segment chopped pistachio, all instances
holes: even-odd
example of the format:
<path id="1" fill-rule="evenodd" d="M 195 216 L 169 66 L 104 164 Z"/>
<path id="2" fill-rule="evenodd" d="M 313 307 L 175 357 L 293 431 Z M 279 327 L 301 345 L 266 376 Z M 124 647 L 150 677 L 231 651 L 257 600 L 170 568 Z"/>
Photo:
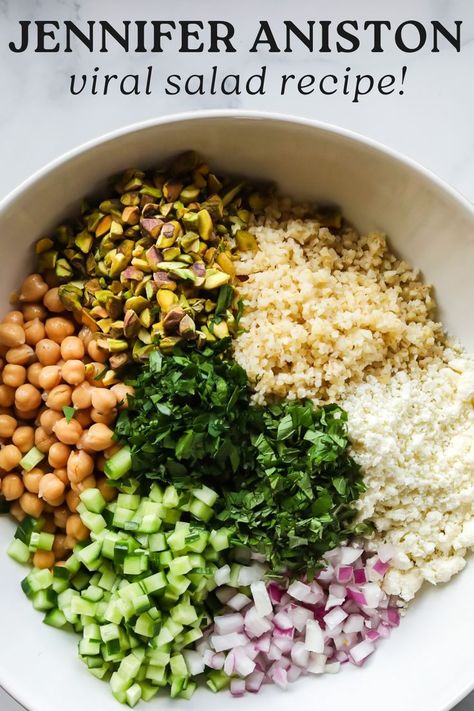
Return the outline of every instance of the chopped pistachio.
<path id="1" fill-rule="evenodd" d="M 207 209 L 201 209 L 198 214 L 198 229 L 200 237 L 206 241 L 209 239 L 213 231 L 213 222 L 210 214 Z"/>
<path id="2" fill-rule="evenodd" d="M 122 214 L 122 219 L 124 223 L 131 225 L 137 225 L 140 220 L 140 212 L 138 206 L 130 206 L 124 208 Z"/>
<path id="3" fill-rule="evenodd" d="M 255 237 L 252 233 L 242 230 L 238 230 L 235 237 L 237 247 L 241 251 L 257 251 L 257 242 Z"/>
<path id="4" fill-rule="evenodd" d="M 217 264 L 221 267 L 222 270 L 231 276 L 235 275 L 235 268 L 233 263 L 230 257 L 230 254 L 226 252 L 221 252 L 216 259 Z"/>
<path id="5" fill-rule="evenodd" d="M 35 250 L 37 254 L 41 254 L 49 250 L 54 246 L 54 241 L 49 238 L 43 238 L 39 240 L 38 240 L 35 246 Z"/>
<path id="6" fill-rule="evenodd" d="M 230 275 L 220 270 L 214 269 L 208 269 L 206 272 L 206 276 L 204 284 L 204 289 L 209 290 L 217 288 L 227 283 L 230 279 Z"/>
<path id="7" fill-rule="evenodd" d="M 174 292 L 167 289 L 159 289 L 157 293 L 157 302 L 161 309 L 166 312 L 174 305 L 178 303 L 178 298 Z"/>

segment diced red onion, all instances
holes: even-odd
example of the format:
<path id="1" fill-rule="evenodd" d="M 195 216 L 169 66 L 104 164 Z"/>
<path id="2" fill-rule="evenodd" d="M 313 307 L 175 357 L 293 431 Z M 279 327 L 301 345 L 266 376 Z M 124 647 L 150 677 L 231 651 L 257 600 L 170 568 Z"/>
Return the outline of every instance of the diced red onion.
<path id="1" fill-rule="evenodd" d="M 284 591 L 278 584 L 274 582 L 270 582 L 267 587 L 268 592 L 272 603 L 276 604 L 280 603 L 283 595 Z"/>
<path id="2" fill-rule="evenodd" d="M 244 623 L 244 618 L 242 614 L 238 613 L 231 613 L 229 614 L 215 616 L 214 620 L 215 630 L 218 635 L 226 635 L 235 632 L 239 632 L 243 631 Z"/>
<path id="3" fill-rule="evenodd" d="M 289 683 L 293 683 L 300 677 L 303 672 L 303 671 L 300 667 L 293 664 L 288 668 L 287 673 L 287 679 Z"/>
<path id="4" fill-rule="evenodd" d="M 246 691 L 246 684 L 244 679 L 232 679 L 230 683 L 230 691 L 233 697 L 240 697 L 244 695 Z"/>
<path id="5" fill-rule="evenodd" d="M 251 599 L 246 595 L 242 593 L 238 593 L 228 600 L 227 605 L 232 609 L 236 611 L 240 611 L 250 603 L 251 603 Z"/>
<path id="6" fill-rule="evenodd" d="M 308 620 L 306 624 L 305 637 L 305 647 L 309 652 L 322 653 L 324 649 L 324 637 L 322 629 L 316 620 Z M 341 611 L 341 613 L 346 614 Z"/>
<path id="7" fill-rule="evenodd" d="M 333 629 L 347 618 L 347 613 L 340 607 L 334 607 L 323 618 L 326 625 L 329 629 Z"/>
<path id="8" fill-rule="evenodd" d="M 255 663 L 246 653 L 245 649 L 239 647 L 234 650 L 235 665 L 234 663 L 234 671 L 238 673 L 241 677 L 245 677 L 251 674 L 255 669 Z"/>
<path id="9" fill-rule="evenodd" d="M 293 628 L 293 624 L 291 619 L 287 613 L 282 611 L 275 614 L 273 618 L 273 624 L 281 630 L 288 630 Z"/>
<path id="10" fill-rule="evenodd" d="M 343 566 L 344 565 L 339 565 L 336 569 L 336 576 L 338 583 L 347 584 L 351 582 L 354 574 L 354 570 L 352 566 L 347 565 Z"/>
<path id="11" fill-rule="evenodd" d="M 256 610 L 259 616 L 264 617 L 272 613 L 273 607 L 264 582 L 260 580 L 252 583 L 250 587 Z"/>
<path id="12" fill-rule="evenodd" d="M 363 584 L 367 582 L 367 577 L 366 572 L 364 568 L 354 569 L 354 582 L 358 585 Z"/>
<path id="13" fill-rule="evenodd" d="M 239 584 L 250 585 L 253 599 L 226 584 L 231 571 L 224 566 L 217 572 L 217 580 L 222 583 L 215 593 L 226 609 L 215 617 L 213 626 L 196 646 L 196 651 L 188 655 L 190 668 L 199 673 L 203 666 L 222 670 L 232 678 L 231 689 L 233 695 L 240 696 L 246 691 L 257 692 L 265 681 L 274 683 L 284 688 L 303 674 L 336 673 L 342 663 L 351 662 L 360 667 L 373 652 L 377 638 L 389 636 L 392 627 L 399 625 L 398 599 L 382 592 L 381 581 L 395 552 L 389 547 L 376 555 L 363 553 L 361 549 L 346 546 L 329 552 L 327 556 L 328 564 L 311 582 L 296 579 L 285 590 L 285 583 L 264 583 L 263 578 L 266 569 L 258 553 L 254 563 L 239 569 Z M 242 550 L 238 560 L 250 560 L 250 552 Z"/>
<path id="14" fill-rule="evenodd" d="M 293 598 L 299 601 L 307 601 L 310 596 L 311 598 L 311 587 L 300 581 L 294 581 L 288 588 L 288 594 Z"/>
<path id="15" fill-rule="evenodd" d="M 343 627 L 343 632 L 347 634 L 355 633 L 360 632 L 364 629 L 364 617 L 360 614 L 350 614 L 348 618 L 345 621 Z"/>
<path id="16" fill-rule="evenodd" d="M 324 670 L 326 664 L 327 658 L 325 654 L 310 653 L 310 658 L 307 667 L 307 672 L 314 674 L 323 674 Z"/>
<path id="17" fill-rule="evenodd" d="M 272 629 L 272 623 L 268 620 L 260 616 L 254 606 L 252 606 L 247 611 L 244 618 L 245 632 L 251 637 L 259 637 Z"/>
<path id="18" fill-rule="evenodd" d="M 265 675 L 264 672 L 259 671 L 255 671 L 249 675 L 245 681 L 245 686 L 247 691 L 253 693 L 258 693 L 263 683 Z"/>
<path id="19" fill-rule="evenodd" d="M 382 560 L 378 559 L 377 559 L 374 564 L 373 566 L 373 570 L 379 574 L 380 576 L 384 576 L 387 571 L 390 567 L 388 562 L 383 562 Z"/>
<path id="20" fill-rule="evenodd" d="M 255 562 L 248 566 L 242 566 L 239 571 L 238 578 L 238 586 L 247 586 L 262 579 L 266 569 L 262 564 Z"/>
<path id="21" fill-rule="evenodd" d="M 222 635 L 212 635 L 211 640 L 211 644 L 216 652 L 224 651 L 232 649 L 236 647 L 245 645 L 248 640 L 246 636 L 241 633 L 233 632 L 233 633 Z"/>
<path id="22" fill-rule="evenodd" d="M 185 660 L 188 670 L 191 676 L 195 676 L 200 674 L 204 672 L 205 664 L 203 656 L 196 651 L 192 650 L 183 650 L 183 656 Z"/>
<path id="23" fill-rule="evenodd" d="M 224 565 L 216 571 L 214 577 L 215 581 L 218 586 L 226 585 L 230 579 L 230 565 Z"/>
<path id="24" fill-rule="evenodd" d="M 375 651 L 373 643 L 368 640 L 364 640 L 351 648 L 350 652 L 350 656 L 352 660 L 355 664 L 359 664 L 363 662 L 367 657 Z"/>

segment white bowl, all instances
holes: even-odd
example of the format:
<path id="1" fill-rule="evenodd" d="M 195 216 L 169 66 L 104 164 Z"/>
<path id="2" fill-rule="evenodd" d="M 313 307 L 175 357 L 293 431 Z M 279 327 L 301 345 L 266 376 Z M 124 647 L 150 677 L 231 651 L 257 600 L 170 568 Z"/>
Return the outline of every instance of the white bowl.
<path id="1" fill-rule="evenodd" d="M 73 151 L 36 174 L 0 204 L 0 232 L 2 248 L 0 290 L 0 313 L 7 310 L 8 298 L 28 268 L 31 244 L 79 206 L 82 196 L 99 188 L 106 177 L 130 166 L 152 166 L 185 149 L 193 148 L 203 153 L 216 169 L 276 181 L 284 194 L 340 204 L 346 216 L 362 230 L 386 230 L 398 252 L 424 271 L 425 277 L 435 284 L 441 315 L 450 332 L 473 351 L 472 306 L 474 299 L 474 211 L 472 206 L 441 181 L 417 165 L 376 143 L 346 131 L 297 118 L 242 112 L 213 112 L 169 117 L 118 131 Z M 270 687 L 257 696 L 248 695 L 242 701 L 200 690 L 190 703 L 163 698 L 153 703 L 178 711 L 195 707 L 216 711 L 228 704 L 260 711 L 271 703 L 273 711 L 285 711 L 291 702 L 300 708 L 363 709 L 367 711 L 412 711 L 443 711 L 450 708 L 474 687 L 472 640 L 474 633 L 474 608 L 471 597 L 474 586 L 474 565 L 470 565 L 448 585 L 423 591 L 390 640 L 382 640 L 376 653 L 363 668 L 344 668 L 339 674 L 297 681 L 287 693 Z M 0 684 L 30 711 L 82 711 L 86 708 L 115 711 L 119 708 L 106 685 L 92 677 L 77 658 L 76 638 L 45 626 L 18 586 L 26 571 L 6 557 L 5 551 L 14 527 L 4 516 L 0 521 L 1 628 L 0 635 Z"/>

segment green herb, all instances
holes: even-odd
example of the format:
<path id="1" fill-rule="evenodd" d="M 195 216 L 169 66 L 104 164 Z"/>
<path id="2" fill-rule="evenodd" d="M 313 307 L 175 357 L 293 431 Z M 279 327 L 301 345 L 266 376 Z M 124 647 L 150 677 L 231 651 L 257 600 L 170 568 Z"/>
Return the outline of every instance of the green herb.
<path id="1" fill-rule="evenodd" d="M 63 412 L 67 422 L 69 424 L 74 417 L 76 410 L 74 407 L 68 406 L 63 406 Z"/>
<path id="2" fill-rule="evenodd" d="M 184 489 L 204 482 L 220 492 L 217 518 L 233 529 L 235 542 L 264 552 L 274 571 L 283 570 L 314 569 L 325 551 L 337 546 L 350 535 L 365 530 L 365 524 L 355 524 L 356 511 L 354 503 L 364 489 L 360 468 L 349 454 L 346 413 L 334 404 L 317 409 L 311 402 L 285 401 L 265 407 L 251 406 L 251 393 L 245 372 L 241 367 L 208 348 L 202 352 L 194 351 L 163 355 L 156 351 L 151 354 L 148 364 L 132 382 L 135 392 L 128 409 L 120 414 L 116 428 L 116 437 L 127 443 L 131 450 L 133 475 L 139 480 L 158 479 Z"/>

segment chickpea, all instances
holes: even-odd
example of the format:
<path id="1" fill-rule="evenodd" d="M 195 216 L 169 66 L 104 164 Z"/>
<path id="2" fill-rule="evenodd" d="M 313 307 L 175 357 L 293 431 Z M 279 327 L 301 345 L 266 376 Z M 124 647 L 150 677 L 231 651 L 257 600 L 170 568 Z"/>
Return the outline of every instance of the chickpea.
<path id="1" fill-rule="evenodd" d="M 81 442 L 84 449 L 94 451 L 102 451 L 113 445 L 113 432 L 107 425 L 100 423 L 94 423 L 89 429 L 84 432 Z"/>
<path id="2" fill-rule="evenodd" d="M 96 469 L 100 472 L 104 472 L 105 466 L 107 461 L 103 452 L 97 456 L 95 464 Z"/>
<path id="3" fill-rule="evenodd" d="M 71 451 L 70 447 L 65 444 L 61 441 L 60 441 L 53 444 L 50 448 L 48 452 L 48 462 L 54 469 L 64 467 L 66 466 Z"/>
<path id="4" fill-rule="evenodd" d="M 24 485 L 21 477 L 15 474 L 7 474 L 2 481 L 2 494 L 6 501 L 10 501 L 19 499 L 22 495 L 24 491 Z"/>
<path id="5" fill-rule="evenodd" d="M 14 388 L 18 388 L 26 382 L 26 369 L 20 365 L 8 364 L 4 367 L 3 374 L 3 380 L 4 384 L 10 387 Z"/>
<path id="6" fill-rule="evenodd" d="M 33 564 L 35 568 L 44 569 L 48 569 L 53 567 L 55 562 L 55 555 L 53 551 L 48 551 L 38 550 L 34 553 L 33 560 Z"/>
<path id="7" fill-rule="evenodd" d="M 66 502 L 68 507 L 71 512 L 76 512 L 77 508 L 77 507 L 81 502 L 79 495 L 75 492 L 71 490 L 69 490 L 66 495 Z"/>
<path id="8" fill-rule="evenodd" d="M 110 425 L 114 423 L 116 418 L 116 411 L 114 410 L 107 412 L 101 412 L 93 408 L 90 412 L 91 419 L 95 423 L 99 423 L 107 425 Z"/>
<path id="9" fill-rule="evenodd" d="M 48 408 L 58 411 L 62 411 L 63 407 L 71 405 L 72 388 L 68 385 L 64 384 L 59 384 L 50 391 L 46 400 L 46 404 Z"/>
<path id="10" fill-rule="evenodd" d="M 116 497 L 118 492 L 116 488 L 109 485 L 105 477 L 101 477 L 101 478 L 97 480 L 97 487 L 106 501 L 109 502 L 113 501 Z"/>
<path id="11" fill-rule="evenodd" d="M 39 468 L 35 468 L 28 472 L 24 472 L 23 477 L 23 482 L 27 490 L 32 493 L 38 494 L 41 480 L 45 473 Z"/>
<path id="12" fill-rule="evenodd" d="M 34 434 L 35 441 L 35 445 L 41 452 L 46 453 L 48 452 L 50 448 L 57 440 L 53 434 L 48 434 L 40 425 L 35 431 L 35 436 Z"/>
<path id="13" fill-rule="evenodd" d="M 75 546 L 77 544 L 77 540 L 72 536 L 66 536 L 65 545 L 68 550 L 72 550 Z"/>
<path id="14" fill-rule="evenodd" d="M 39 407 L 42 401 L 41 394 L 38 389 L 29 383 L 27 383 L 17 388 L 15 395 L 15 406 L 21 410 L 34 409 Z"/>
<path id="15" fill-rule="evenodd" d="M 26 516 L 25 512 L 23 511 L 18 500 L 15 500 L 12 505 L 11 503 L 10 509 L 10 513 L 14 518 L 20 522 L 23 521 Z"/>
<path id="16" fill-rule="evenodd" d="M 83 358 L 85 354 L 85 350 L 84 345 L 80 339 L 76 336 L 67 336 L 61 343 L 61 354 L 62 358 L 66 361 L 71 360 L 79 360 Z"/>
<path id="17" fill-rule="evenodd" d="M 29 426 L 21 426 L 16 428 L 16 429 L 12 436 L 12 442 L 23 454 L 29 451 L 34 445 L 34 431 L 33 427 Z"/>
<path id="18" fill-rule="evenodd" d="M 55 533 L 56 529 L 56 524 L 55 526 L 54 520 L 51 513 L 51 515 L 47 517 L 45 517 L 45 522 L 43 526 L 42 531 L 46 532 L 47 533 Z"/>
<path id="19" fill-rule="evenodd" d="M 62 317 L 53 317 L 46 320 L 45 326 L 47 337 L 59 344 L 68 336 L 73 336 L 75 329 L 74 324 L 69 319 Z"/>
<path id="20" fill-rule="evenodd" d="M 92 390 L 91 386 L 87 383 L 83 383 L 75 388 L 72 394 L 72 403 L 76 409 L 87 409 L 91 407 L 92 401 Z"/>
<path id="21" fill-rule="evenodd" d="M 82 360 L 76 359 L 72 359 L 65 362 L 61 369 L 61 373 L 63 380 L 72 385 L 77 386 L 81 384 L 84 380 L 85 376 L 85 366 Z"/>
<path id="22" fill-rule="evenodd" d="M 11 438 L 16 430 L 17 424 L 16 419 L 6 414 L 0 414 L 0 437 L 5 438 Z"/>
<path id="23" fill-rule="evenodd" d="M 69 456 L 67 464 L 67 473 L 69 481 L 76 484 L 92 474 L 94 470 L 94 461 L 93 457 L 83 450 L 73 450 Z"/>
<path id="24" fill-rule="evenodd" d="M 5 357 L 7 362 L 12 364 L 23 365 L 27 365 L 31 363 L 35 360 L 35 352 L 30 346 L 26 345 L 27 344 L 13 348 L 10 348 L 7 352 Z"/>
<path id="25" fill-rule="evenodd" d="M 65 487 L 64 483 L 57 478 L 53 473 L 47 473 L 42 478 L 40 484 L 38 496 L 50 504 L 61 497 L 64 493 Z"/>
<path id="26" fill-rule="evenodd" d="M 86 348 L 93 338 L 93 336 L 92 332 L 89 327 L 85 326 L 83 326 L 80 330 L 78 334 L 78 336 L 81 340 Z"/>
<path id="27" fill-rule="evenodd" d="M 57 422 L 54 427 L 54 432 L 60 442 L 62 442 L 67 445 L 73 445 L 78 443 L 83 431 L 81 426 L 75 419 L 71 419 L 68 423 L 67 418 L 63 418 Z"/>
<path id="28" fill-rule="evenodd" d="M 42 365 L 47 366 L 56 364 L 60 357 L 60 346 L 55 341 L 48 338 L 40 340 L 36 345 L 35 349 L 38 359 Z"/>
<path id="29" fill-rule="evenodd" d="M 3 447 L 0 451 L 0 468 L 7 472 L 8 472 L 15 468 L 19 463 L 22 457 L 21 451 L 13 444 L 10 444 Z"/>
<path id="30" fill-rule="evenodd" d="M 69 480 L 66 467 L 62 467 L 60 468 L 55 468 L 53 472 L 65 485 L 69 484 Z"/>
<path id="31" fill-rule="evenodd" d="M 13 387 L 7 385 L 3 383 L 4 384 L 0 384 L 0 406 L 7 408 L 12 406 L 14 402 L 14 391 Z"/>
<path id="32" fill-rule="evenodd" d="M 120 408 L 124 408 L 128 407 L 128 397 L 134 394 L 134 388 L 123 383 L 118 383 L 111 387 L 111 391 L 115 394 L 118 405 Z"/>
<path id="33" fill-rule="evenodd" d="M 38 414 L 38 408 L 26 410 L 23 410 L 15 407 L 15 415 L 17 419 L 26 421 L 29 420 L 35 420 Z"/>
<path id="34" fill-rule="evenodd" d="M 48 290 L 48 287 L 43 278 L 40 274 L 34 273 L 25 278 L 22 284 L 20 294 L 19 301 L 34 302 L 41 301 Z"/>
<path id="35" fill-rule="evenodd" d="M 93 388 L 92 390 L 91 399 L 92 407 L 100 413 L 108 413 L 116 407 L 117 401 L 115 393 L 108 389 L 102 388 Z"/>
<path id="36" fill-rule="evenodd" d="M 43 512 L 44 505 L 37 495 L 29 492 L 22 493 L 20 500 L 20 504 L 24 512 L 29 515 L 35 518 L 39 518 Z"/>
<path id="37" fill-rule="evenodd" d="M 86 527 L 82 522 L 78 514 L 74 514 L 69 517 L 66 526 L 66 532 L 68 536 L 72 536 L 76 539 L 81 541 L 86 540 L 89 536 L 89 531 Z"/>
<path id="38" fill-rule="evenodd" d="M 67 520 L 69 516 L 69 512 L 66 506 L 62 506 L 55 509 L 54 514 L 53 512 L 54 521 L 57 527 L 61 529 L 65 529 Z"/>
<path id="39" fill-rule="evenodd" d="M 52 390 L 55 387 L 60 384 L 61 380 L 61 366 L 57 365 L 48 365 L 43 367 L 41 372 L 39 376 L 39 384 L 42 389 L 48 391 Z"/>
<path id="40" fill-rule="evenodd" d="M 33 320 L 26 322 L 24 326 L 25 336 L 26 343 L 31 346 L 35 346 L 41 340 L 45 338 L 45 329 L 43 323 L 37 318 L 33 319 Z"/>
<path id="41" fill-rule="evenodd" d="M 6 314 L 2 321 L 4 323 L 15 323 L 23 326 L 24 319 L 23 314 L 20 310 L 13 310 Z"/>
<path id="42" fill-rule="evenodd" d="M 39 376 L 43 368 L 39 362 L 35 362 L 30 365 L 27 369 L 27 378 L 30 383 L 36 387 L 40 387 L 39 382 Z"/>
<path id="43" fill-rule="evenodd" d="M 37 318 L 41 321 L 44 321 L 47 315 L 47 311 L 43 305 L 36 303 L 25 303 L 22 307 L 25 322 L 31 321 Z"/>
<path id="44" fill-rule="evenodd" d="M 48 502 L 51 512 L 53 512 L 55 508 L 62 506 L 64 503 L 66 498 L 65 491 L 58 497 L 53 499 L 53 498 L 49 499 Z"/>
<path id="45" fill-rule="evenodd" d="M 87 347 L 87 351 L 90 358 L 94 361 L 98 362 L 102 364 L 106 362 L 108 358 L 108 353 L 105 349 L 100 348 L 95 340 L 91 340 Z"/>
<path id="46" fill-rule="evenodd" d="M 68 548 L 66 544 L 67 537 L 63 534 L 56 534 L 54 539 L 53 546 L 53 552 L 57 561 L 65 558 L 68 552 Z"/>
<path id="47" fill-rule="evenodd" d="M 83 429 L 88 427 L 93 423 L 89 410 L 78 410 L 75 415 L 75 418 L 79 423 Z"/>
<path id="48" fill-rule="evenodd" d="M 65 308 L 59 296 L 59 291 L 58 287 L 53 287 L 47 291 L 43 298 L 43 303 L 46 308 L 51 312 L 55 313 L 59 313 L 64 312 Z"/>
<path id="49" fill-rule="evenodd" d="M 41 426 L 44 430 L 46 434 L 50 435 L 53 433 L 53 429 L 56 422 L 62 419 L 62 413 L 54 410 L 46 409 L 41 413 L 39 421 Z"/>
<path id="50" fill-rule="evenodd" d="M 71 483 L 71 488 L 76 494 L 80 495 L 84 490 L 92 488 L 96 488 L 96 479 L 94 475 L 90 475 L 78 483 Z"/>
<path id="51" fill-rule="evenodd" d="M 12 322 L 4 322 L 0 324 L 0 345 L 12 348 L 25 344 L 25 333 L 23 327 L 20 323 Z"/>

